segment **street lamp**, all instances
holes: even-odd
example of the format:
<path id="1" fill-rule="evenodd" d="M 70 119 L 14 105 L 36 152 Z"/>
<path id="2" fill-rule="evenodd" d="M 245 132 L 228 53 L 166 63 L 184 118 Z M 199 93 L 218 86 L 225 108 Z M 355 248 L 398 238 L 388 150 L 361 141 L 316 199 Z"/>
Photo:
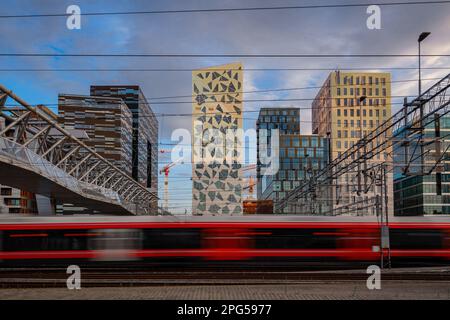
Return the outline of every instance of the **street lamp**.
<path id="1" fill-rule="evenodd" d="M 362 107 L 363 103 L 366 99 L 367 97 L 364 95 L 359 97 L 360 113 L 360 137 L 358 138 L 362 139 L 363 138 L 362 133 L 362 122 L 363 124 L 362 115 Z"/>
<path id="2" fill-rule="evenodd" d="M 360 127 L 359 138 L 359 143 L 364 144 L 363 140 L 363 120 L 362 115 L 363 111 L 362 106 L 364 101 L 366 100 L 367 96 L 363 95 L 359 97 L 360 115 L 360 122 L 359 129 Z M 360 159 L 361 155 L 360 153 L 360 149 L 361 145 L 358 148 L 358 177 L 357 175 L 358 183 L 358 189 L 357 194 L 359 198 L 361 191 L 361 166 Z"/>
<path id="3" fill-rule="evenodd" d="M 419 97 L 421 94 L 421 42 L 427 38 L 431 33 L 429 32 L 422 32 L 419 37 L 418 40 L 418 50 L 419 68 L 419 85 L 418 83 Z"/>

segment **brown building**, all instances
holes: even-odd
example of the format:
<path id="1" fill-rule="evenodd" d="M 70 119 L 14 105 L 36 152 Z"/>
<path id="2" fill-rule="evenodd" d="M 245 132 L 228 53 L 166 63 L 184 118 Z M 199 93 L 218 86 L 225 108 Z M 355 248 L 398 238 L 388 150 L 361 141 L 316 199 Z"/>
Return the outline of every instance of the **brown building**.
<path id="1" fill-rule="evenodd" d="M 340 156 L 363 137 L 391 117 L 391 73 L 367 72 L 348 72 L 334 71 L 329 75 L 312 104 L 313 133 L 330 139 L 330 149 L 331 161 Z M 371 199 L 375 196 L 375 187 L 371 185 L 368 192 L 356 192 L 359 187 L 355 173 L 349 173 L 340 176 L 334 188 L 332 197 L 334 214 L 338 214 L 350 204 L 360 201 Z M 385 152 L 379 153 L 368 160 L 368 166 L 384 163 L 393 159 L 389 158 L 390 147 Z M 388 174 L 388 212 L 393 213 L 392 174 Z M 376 143 L 382 143 L 387 136 L 380 136 Z M 374 207 L 367 209 L 373 214 Z M 356 159 L 348 159 L 349 163 Z M 368 147 L 374 147 L 373 143 Z"/>
<path id="2" fill-rule="evenodd" d="M 131 176 L 132 170 L 132 117 L 131 113 L 123 101 L 119 98 L 87 96 L 60 94 L 58 99 L 59 111 L 59 121 L 67 130 L 82 130 L 90 137 L 84 141 L 88 146 Z"/>
<path id="3" fill-rule="evenodd" d="M 243 200 L 243 213 L 246 214 L 273 214 L 273 200 Z"/>

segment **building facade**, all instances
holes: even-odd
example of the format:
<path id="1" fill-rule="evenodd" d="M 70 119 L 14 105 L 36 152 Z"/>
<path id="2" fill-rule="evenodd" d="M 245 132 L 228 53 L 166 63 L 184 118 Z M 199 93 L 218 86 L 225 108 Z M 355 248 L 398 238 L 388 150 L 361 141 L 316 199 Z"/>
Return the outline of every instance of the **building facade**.
<path id="1" fill-rule="evenodd" d="M 397 216 L 417 216 L 439 214 L 450 214 L 450 151 L 447 149 L 450 143 L 450 120 L 450 116 L 442 116 L 431 120 L 433 121 L 425 120 L 426 125 L 423 132 L 423 157 L 421 157 L 422 151 L 417 142 L 419 131 L 415 130 L 409 130 L 404 127 L 399 129 L 396 135 L 400 139 L 411 142 L 409 143 L 396 144 L 394 147 L 394 160 L 397 165 L 394 168 L 394 214 Z M 437 137 L 444 137 L 437 145 L 434 141 Z"/>
<path id="2" fill-rule="evenodd" d="M 59 115 L 58 120 L 66 130 L 82 130 L 90 137 L 83 142 L 105 158 L 129 175 L 131 175 L 132 169 L 132 117 L 129 109 L 120 98 L 101 97 L 60 94 L 58 100 Z"/>
<path id="3" fill-rule="evenodd" d="M 14 188 L 4 185 L 0 185 L 0 214 L 4 213 L 15 214 L 37 214 L 38 212 L 35 195 L 34 193 L 28 192 L 20 189 Z"/>
<path id="4" fill-rule="evenodd" d="M 192 168 L 193 194 L 192 211 L 194 215 L 223 214 L 235 214 L 239 215 L 243 213 L 242 198 L 242 170 L 243 150 L 242 146 L 243 128 L 243 69 L 240 62 L 192 71 L 193 100 L 192 134 Z"/>
<path id="5" fill-rule="evenodd" d="M 317 135 L 281 134 L 279 146 L 279 169 L 277 173 L 273 175 L 264 175 L 261 180 L 263 189 L 261 199 L 264 200 L 273 200 L 274 206 L 274 213 L 305 214 L 326 214 L 329 210 L 327 202 L 318 202 L 313 206 L 308 206 L 307 208 L 288 205 L 286 209 L 281 213 L 277 207 L 277 203 L 284 199 L 288 193 L 305 182 L 310 177 L 324 168 L 328 163 L 328 139 Z"/>
<path id="6" fill-rule="evenodd" d="M 91 96 L 100 96 L 121 98 L 127 106 L 132 115 L 132 177 L 143 185 L 154 190 L 158 190 L 158 139 L 159 129 L 158 120 L 140 87 L 128 85 L 118 85 L 114 86 L 110 85 L 103 86 L 93 85 L 90 89 Z M 151 202 L 151 207 L 156 213 L 157 207 L 157 199 Z"/>
<path id="7" fill-rule="evenodd" d="M 257 179 L 257 199 L 262 199 L 262 194 L 267 185 L 263 185 L 263 177 L 265 174 L 265 170 L 270 163 L 264 159 L 269 154 L 264 154 L 271 150 L 272 146 L 271 145 L 272 137 L 274 130 L 278 130 L 278 135 L 285 134 L 300 134 L 300 127 L 299 108 L 261 108 L 258 117 L 256 124 L 257 146 L 257 165 L 256 169 Z"/>
<path id="8" fill-rule="evenodd" d="M 330 139 L 330 150 L 331 160 L 334 160 L 368 133 L 375 129 L 382 123 L 391 117 L 391 78 L 390 73 L 360 72 L 359 73 L 335 71 L 330 74 L 312 103 L 313 133 Z M 339 177 L 332 193 L 333 210 L 338 214 L 351 203 L 373 199 L 376 191 L 374 186 L 367 186 L 368 192 L 358 193 L 360 186 L 358 185 L 356 173 L 348 173 Z M 391 150 L 389 148 L 368 161 L 369 166 L 393 161 L 389 155 Z M 388 213 L 393 214 L 392 172 L 387 175 Z M 386 136 L 382 136 L 377 143 L 385 142 Z M 355 159 L 348 159 L 349 163 Z"/>

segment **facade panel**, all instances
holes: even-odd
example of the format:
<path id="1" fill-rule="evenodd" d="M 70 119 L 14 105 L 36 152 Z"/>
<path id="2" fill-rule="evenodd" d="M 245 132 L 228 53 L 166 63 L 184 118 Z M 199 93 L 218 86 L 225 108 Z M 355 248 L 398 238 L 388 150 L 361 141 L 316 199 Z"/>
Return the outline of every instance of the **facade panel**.
<path id="1" fill-rule="evenodd" d="M 192 167 L 193 195 L 192 210 L 194 215 L 213 214 L 235 214 L 239 215 L 243 213 L 242 202 L 242 148 L 243 78 L 243 71 L 240 62 L 192 71 L 193 98 L 192 137 Z"/>
<path id="2" fill-rule="evenodd" d="M 90 88 L 91 96 L 98 96 L 121 98 L 131 112 L 132 116 L 132 177 L 143 185 L 154 190 L 158 190 L 158 134 L 159 130 L 158 120 L 146 98 L 139 86 L 125 85 L 111 85 L 101 86 L 95 85 Z M 156 213 L 157 207 L 157 199 L 151 203 L 151 207 Z"/>
<path id="3" fill-rule="evenodd" d="M 331 160 L 334 160 L 368 133 L 375 129 L 382 123 L 391 117 L 391 78 L 390 73 L 362 72 L 347 72 L 335 71 L 330 74 L 312 104 L 313 133 L 330 139 Z M 368 192 L 357 195 L 356 189 L 359 188 L 356 173 L 349 173 L 340 176 L 333 191 L 332 198 L 334 213 L 339 214 L 345 210 L 348 204 L 366 200 L 375 196 L 374 186 L 370 186 Z M 368 161 L 368 166 L 392 161 L 391 149 L 387 148 L 383 153 L 378 154 Z M 393 202 L 392 173 L 388 173 L 387 177 L 388 209 L 389 214 L 393 214 Z M 382 136 L 377 143 L 383 143 L 387 136 Z M 355 159 L 348 159 L 349 163 Z"/>

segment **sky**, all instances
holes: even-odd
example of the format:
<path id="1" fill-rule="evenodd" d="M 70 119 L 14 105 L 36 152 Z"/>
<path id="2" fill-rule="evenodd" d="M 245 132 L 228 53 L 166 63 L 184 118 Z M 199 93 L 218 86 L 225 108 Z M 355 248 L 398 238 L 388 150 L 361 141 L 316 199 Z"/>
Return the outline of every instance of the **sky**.
<path id="1" fill-rule="evenodd" d="M 381 6 L 381 30 L 369 30 L 366 25 L 366 7 L 329 8 L 257 11 L 123 15 L 82 16 L 80 30 L 68 30 L 65 17 L 15 18 L 0 18 L 0 53 L 106 53 L 263 54 L 417 54 L 417 36 L 424 31 L 431 32 L 431 36 L 423 41 L 422 54 L 450 54 L 450 4 L 428 5 Z M 190 70 L 238 61 L 244 65 L 244 69 L 271 68 L 327 68 L 332 69 L 365 68 L 374 72 L 381 68 L 404 67 L 417 67 L 417 57 L 361 58 L 154 58 L 4 57 L 0 59 L 0 82 L 31 104 L 46 104 L 56 112 L 57 97 L 59 93 L 78 94 L 89 94 L 89 86 L 93 84 L 127 84 L 140 86 L 158 117 L 159 125 L 160 149 L 170 149 L 175 142 L 170 140 L 172 132 L 180 127 L 191 131 L 191 110 L 190 98 L 157 98 L 191 94 L 192 79 L 190 71 L 163 72 L 119 71 L 92 72 L 14 71 L 4 69 L 124 68 L 135 69 L 154 68 Z M 244 100 L 269 100 L 257 102 L 244 102 L 244 129 L 254 128 L 258 112 L 261 107 L 301 107 L 301 130 L 303 134 L 311 133 L 311 101 L 318 92 L 317 88 L 256 93 L 250 91 L 290 88 L 320 87 L 330 72 L 325 70 L 297 71 L 248 71 L 244 72 Z M 69 5 L 78 5 L 82 13 L 190 9 L 258 7 L 331 4 L 366 3 L 366 0 L 316 1 L 221 0 L 119 1 L 52 1 L 0 0 L 2 9 L 1 15 L 64 13 Z M 191 211 L 191 166 L 187 163 L 173 167 L 170 174 L 169 189 L 172 200 L 169 204 L 173 212 L 182 213 Z M 392 84 L 393 112 L 397 111 L 404 96 L 416 97 L 418 70 L 392 70 L 392 81 L 405 81 Z M 422 70 L 423 90 L 450 72 L 450 57 L 423 57 L 422 67 L 441 68 Z M 159 159 L 160 168 L 170 161 L 170 156 L 161 153 Z M 163 195 L 163 175 L 159 176 L 159 196 Z M 268 101 L 275 99 L 303 99 L 299 101 Z M 250 152 L 249 163 L 254 162 L 254 153 Z M 174 103 L 157 104 L 162 101 Z"/>

